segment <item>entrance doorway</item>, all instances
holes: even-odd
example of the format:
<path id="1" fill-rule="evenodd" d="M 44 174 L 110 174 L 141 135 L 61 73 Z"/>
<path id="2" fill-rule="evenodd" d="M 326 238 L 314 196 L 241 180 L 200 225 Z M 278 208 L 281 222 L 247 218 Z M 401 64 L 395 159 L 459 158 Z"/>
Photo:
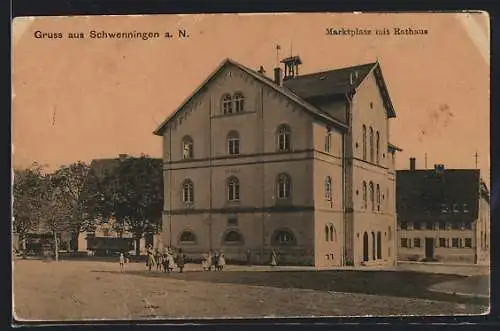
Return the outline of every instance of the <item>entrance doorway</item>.
<path id="1" fill-rule="evenodd" d="M 364 232 L 363 239 L 363 261 L 365 261 L 365 262 L 369 260 L 369 251 L 368 247 L 369 243 L 368 242 L 368 236 L 367 232 Z"/>
<path id="2" fill-rule="evenodd" d="M 431 259 L 434 258 L 434 238 L 425 237 L 425 256 L 427 259 Z"/>

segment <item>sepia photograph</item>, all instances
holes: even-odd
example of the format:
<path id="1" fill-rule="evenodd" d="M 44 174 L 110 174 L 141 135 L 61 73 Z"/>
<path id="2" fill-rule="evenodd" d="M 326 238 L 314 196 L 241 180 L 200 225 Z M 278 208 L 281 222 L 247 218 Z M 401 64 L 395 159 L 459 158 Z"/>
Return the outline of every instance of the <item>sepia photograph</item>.
<path id="1" fill-rule="evenodd" d="M 463 316 L 488 314 L 490 305 L 490 30 L 488 13 L 479 11 L 452 13 L 307 13 L 117 15 L 15 18 L 12 27 L 12 315 L 17 322 L 73 321 L 229 319 L 403 316 Z"/>

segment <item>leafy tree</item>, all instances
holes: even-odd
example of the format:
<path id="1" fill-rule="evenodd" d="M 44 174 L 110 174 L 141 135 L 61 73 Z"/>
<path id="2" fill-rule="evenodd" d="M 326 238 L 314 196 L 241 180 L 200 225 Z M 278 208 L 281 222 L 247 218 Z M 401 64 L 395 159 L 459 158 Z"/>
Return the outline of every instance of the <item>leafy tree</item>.
<path id="1" fill-rule="evenodd" d="M 90 170 L 89 166 L 83 162 L 80 161 L 67 165 L 62 166 L 53 174 L 53 178 L 64 195 L 64 199 L 66 202 L 68 222 L 68 230 L 73 234 L 77 234 L 86 231 L 90 231 L 94 229 L 98 212 L 92 203 L 95 192 L 97 180 L 94 175 Z"/>
<path id="2" fill-rule="evenodd" d="M 29 232 L 36 231 L 40 222 L 43 201 L 42 197 L 43 183 L 43 168 L 39 165 L 35 163 L 30 168 L 24 169 L 18 169 L 14 170 L 13 194 L 13 231 L 18 234 L 23 254 L 25 257 L 25 242 L 26 236 Z"/>
<path id="3" fill-rule="evenodd" d="M 63 185 L 64 178 L 55 174 L 49 174 L 43 177 L 43 192 L 42 216 L 45 227 L 53 234 L 54 244 L 54 252 L 55 260 L 59 261 L 59 239 L 62 233 L 69 231 L 71 229 L 73 213 L 71 195 L 68 188 Z"/>
<path id="4" fill-rule="evenodd" d="M 157 233 L 161 227 L 161 217 L 163 205 L 163 186 L 162 159 L 153 159 L 144 155 L 140 157 L 130 157 L 116 160 L 117 164 L 109 174 L 104 176 L 99 185 L 99 193 L 94 196 L 94 204 L 100 204 L 99 210 L 105 221 L 113 217 L 115 221 L 114 225 L 119 231 L 132 233 L 136 244 L 136 255 L 140 255 L 140 239 L 147 233 Z"/>

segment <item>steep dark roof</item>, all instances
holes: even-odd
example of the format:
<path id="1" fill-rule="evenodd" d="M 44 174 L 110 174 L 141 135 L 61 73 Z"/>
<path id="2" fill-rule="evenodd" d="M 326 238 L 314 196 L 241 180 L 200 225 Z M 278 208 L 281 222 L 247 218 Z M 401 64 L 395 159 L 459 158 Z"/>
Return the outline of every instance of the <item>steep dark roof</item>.
<path id="1" fill-rule="evenodd" d="M 445 169 L 441 172 L 433 170 L 398 170 L 396 174 L 396 207 L 398 219 L 410 221 L 428 220 L 457 220 L 476 219 L 478 214 L 478 206 L 480 187 L 480 174 L 479 170 L 458 169 Z M 443 205 L 450 210 L 446 213 L 442 213 Z M 460 212 L 456 213 L 452 212 L 455 204 Z M 466 207 L 467 212 L 464 212 L 464 203 Z"/>
<path id="2" fill-rule="evenodd" d="M 156 135 L 162 135 L 165 127 L 183 108 L 192 98 L 200 92 L 207 83 L 213 79 L 220 70 L 228 64 L 232 64 L 245 72 L 254 78 L 282 94 L 303 107 L 313 115 L 328 121 L 333 124 L 342 129 L 346 129 L 346 124 L 330 115 L 321 109 L 320 105 L 316 104 L 315 98 L 320 97 L 333 97 L 344 96 L 348 93 L 354 91 L 370 72 L 374 72 L 389 117 L 396 117 L 395 112 L 378 62 L 371 63 L 316 73 L 301 75 L 295 78 L 284 80 L 282 86 L 277 85 L 273 80 L 266 77 L 253 70 L 230 59 L 225 59 L 207 78 L 170 116 L 165 119 L 153 133 Z M 355 77 L 354 78 L 351 85 L 351 77 Z"/>
<path id="3" fill-rule="evenodd" d="M 345 94 L 356 89 L 368 74 L 374 67 L 377 63 L 370 63 L 368 64 L 360 65 L 321 72 L 303 75 L 301 75 L 295 78 L 284 80 L 283 85 L 290 90 L 302 98 L 307 99 L 313 97 L 332 95 Z M 353 81 L 352 85 L 350 81 L 351 77 L 357 70 L 359 76 Z"/>
<path id="4" fill-rule="evenodd" d="M 316 105 L 314 101 L 321 97 L 333 97 L 346 94 L 355 91 L 370 72 L 373 71 L 387 110 L 388 117 L 392 118 L 396 116 L 393 105 L 391 100 L 378 62 L 366 64 L 309 74 L 299 76 L 295 78 L 285 80 L 283 83 L 285 87 L 300 97 Z"/>

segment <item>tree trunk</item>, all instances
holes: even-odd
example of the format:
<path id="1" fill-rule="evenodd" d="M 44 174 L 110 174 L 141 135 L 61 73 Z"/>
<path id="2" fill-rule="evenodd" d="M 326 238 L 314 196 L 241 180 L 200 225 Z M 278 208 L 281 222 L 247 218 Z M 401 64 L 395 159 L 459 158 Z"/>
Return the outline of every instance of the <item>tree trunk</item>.
<path id="1" fill-rule="evenodd" d="M 136 235 L 135 240 L 136 245 L 135 249 L 136 253 L 136 257 L 139 257 L 140 255 L 140 243 L 141 237 L 137 237 Z"/>
<path id="2" fill-rule="evenodd" d="M 58 233 L 54 232 L 54 241 L 55 257 L 55 258 L 56 263 L 59 259 L 58 250 L 58 243 L 57 234 Z"/>
<path id="3" fill-rule="evenodd" d="M 22 253 L 22 258 L 25 259 L 27 258 L 26 246 L 26 235 L 25 237 L 24 233 L 20 233 L 19 236 L 19 244 L 20 250 Z"/>

